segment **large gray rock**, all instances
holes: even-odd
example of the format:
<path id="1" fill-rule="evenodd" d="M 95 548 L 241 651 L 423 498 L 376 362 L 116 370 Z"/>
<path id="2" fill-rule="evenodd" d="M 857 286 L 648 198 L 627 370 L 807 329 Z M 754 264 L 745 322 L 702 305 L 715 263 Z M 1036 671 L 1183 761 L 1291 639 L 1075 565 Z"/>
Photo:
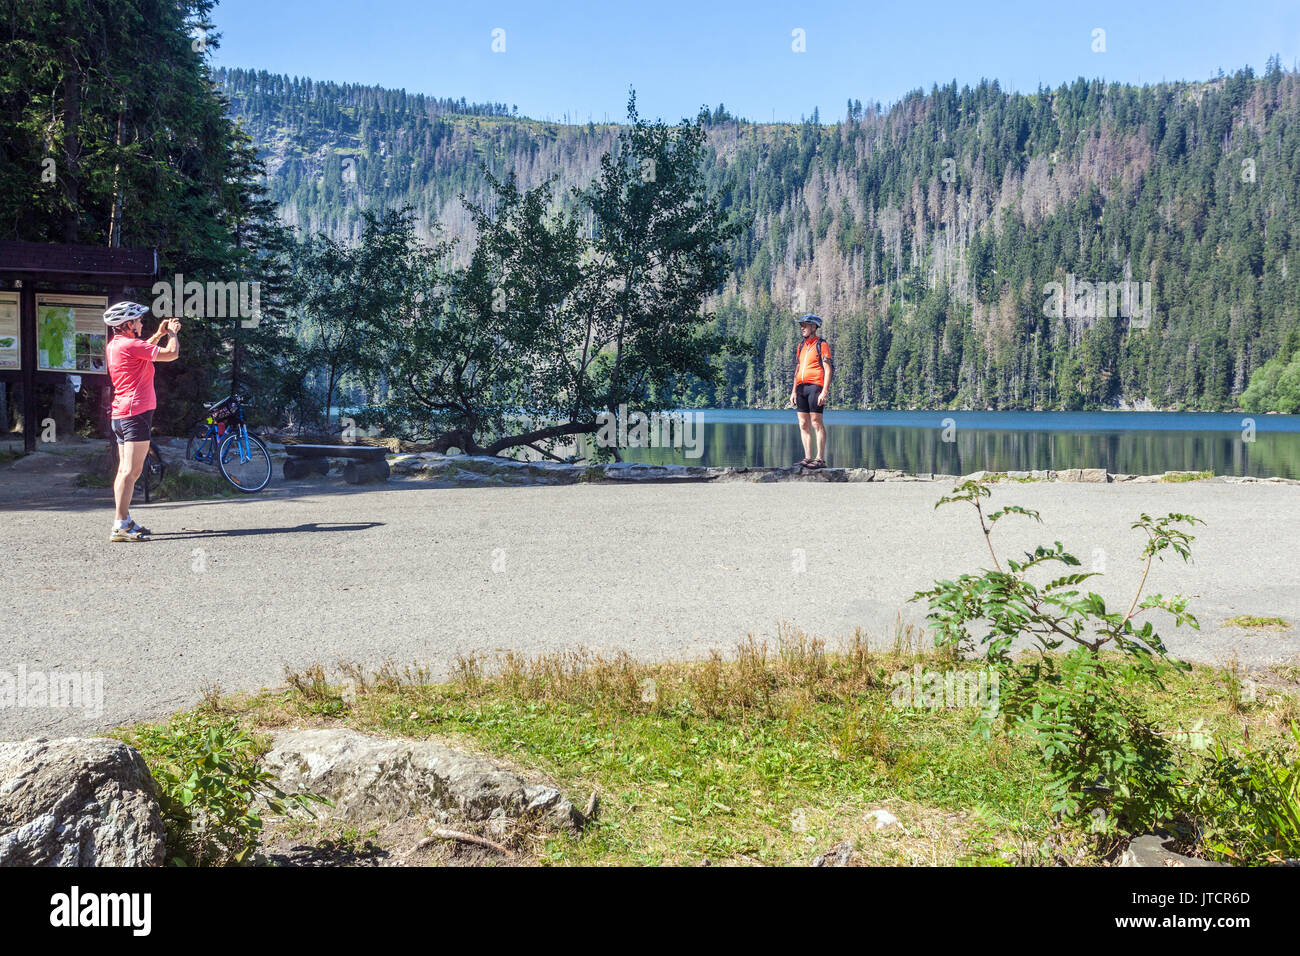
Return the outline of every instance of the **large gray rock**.
<path id="1" fill-rule="evenodd" d="M 152 778 L 140 753 L 120 741 L 103 738 L 34 739 L 16 742 L 0 742 L 0 866 L 159 866 L 165 861 L 165 836 Z"/>
<path id="2" fill-rule="evenodd" d="M 610 480 L 625 481 L 657 481 L 676 476 L 681 466 L 656 465 L 622 462 L 609 465 L 605 467 L 605 477 Z"/>
<path id="3" fill-rule="evenodd" d="M 1125 867 L 1224 867 L 1228 864 L 1188 857 L 1166 848 L 1169 837 L 1155 834 L 1146 834 L 1134 838 L 1123 852 L 1117 866 Z"/>
<path id="4" fill-rule="evenodd" d="M 15 460 L 10 466 L 13 471 L 43 473 L 71 466 L 67 458 L 49 451 L 38 450 Z"/>
<path id="5" fill-rule="evenodd" d="M 795 466 L 774 467 L 714 466 L 620 462 L 605 464 L 575 464 L 547 461 L 516 461 L 486 456 L 445 456 L 433 453 L 412 453 L 393 456 L 388 460 L 392 474 L 403 477 L 417 477 L 465 486 L 488 485 L 542 485 L 602 482 L 745 481 L 763 483 L 794 480 L 840 482 L 898 481 L 931 481 L 946 482 L 998 480 L 1001 474 L 981 470 L 962 476 L 926 473 L 908 474 L 898 470 L 845 466 L 812 470 Z M 1157 482 L 1162 476 L 1111 475 L 1103 468 L 1074 468 L 1057 471 L 1050 470 L 1008 471 L 1006 477 L 1019 480 L 1056 481 L 1071 483 L 1108 483 L 1114 481 Z M 1289 479 L 1267 479 L 1274 483 L 1300 484 Z M 1224 479 L 1255 482 L 1261 479 Z"/>
<path id="6" fill-rule="evenodd" d="M 313 792 L 331 800 L 334 805 L 319 812 L 356 824 L 395 819 L 421 810 L 449 810 L 471 821 L 489 820 L 498 809 L 508 818 L 535 817 L 557 828 L 575 830 L 585 822 L 581 813 L 554 786 L 532 783 L 486 759 L 456 751 L 435 742 L 378 738 L 347 729 L 311 729 L 277 733 L 263 766 L 277 775 L 285 792 Z"/>

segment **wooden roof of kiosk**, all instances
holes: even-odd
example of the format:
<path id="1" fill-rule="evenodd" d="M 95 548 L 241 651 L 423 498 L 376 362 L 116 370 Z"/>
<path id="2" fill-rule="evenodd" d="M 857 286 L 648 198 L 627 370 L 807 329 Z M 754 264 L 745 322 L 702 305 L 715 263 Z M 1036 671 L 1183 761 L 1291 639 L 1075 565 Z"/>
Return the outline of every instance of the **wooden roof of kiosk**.
<path id="1" fill-rule="evenodd" d="M 73 372 L 37 370 L 36 293 L 62 292 L 85 294 L 89 291 L 107 296 L 109 304 L 123 299 L 128 288 L 152 284 L 158 269 L 157 251 L 153 249 L 130 249 L 70 244 L 39 243 L 13 240 L 0 240 L 0 291 L 19 292 L 20 369 L 0 370 L 0 381 L 22 383 L 23 392 L 24 445 L 28 454 L 35 450 L 37 417 L 35 387 L 39 383 L 64 383 Z"/>

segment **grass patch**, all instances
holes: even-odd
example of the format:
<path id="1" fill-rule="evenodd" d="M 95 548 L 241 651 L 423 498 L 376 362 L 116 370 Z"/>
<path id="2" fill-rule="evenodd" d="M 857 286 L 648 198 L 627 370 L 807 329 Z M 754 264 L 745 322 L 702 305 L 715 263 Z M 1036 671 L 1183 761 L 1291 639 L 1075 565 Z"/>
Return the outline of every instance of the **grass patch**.
<path id="1" fill-rule="evenodd" d="M 1245 615 L 1240 615 L 1229 618 L 1224 621 L 1225 626 L 1247 629 L 1278 630 L 1286 630 L 1290 628 L 1290 623 L 1281 617 L 1265 617 Z"/>
<path id="2" fill-rule="evenodd" d="M 201 710 L 235 722 L 257 738 L 281 726 L 346 726 L 372 734 L 421 739 L 432 737 L 551 777 L 580 807 L 595 789 L 602 811 L 581 835 L 538 838 L 532 861 L 553 864 L 805 864 L 840 841 L 850 840 L 864 863 L 925 865 L 1076 863 L 1100 862 L 1056 828 L 1036 751 L 1019 736 L 973 734 L 974 709 L 896 707 L 896 674 L 916 669 L 958 673 L 974 669 L 901 637 L 889 651 L 870 650 L 861 633 L 834 650 L 798 631 L 786 630 L 775 647 L 750 639 L 726 657 L 716 653 L 704 661 L 643 663 L 624 655 L 576 651 L 530 658 L 511 652 L 487 662 L 473 656 L 460 658 L 450 681 L 434 684 L 427 669 L 385 666 L 374 672 L 346 662 L 331 673 L 318 666 L 286 674 L 286 688 L 226 697 L 209 687 Z M 1249 702 L 1237 673 L 1199 666 L 1185 674 L 1172 674 L 1160 692 L 1135 687 L 1163 731 L 1195 749 L 1198 736 L 1262 745 L 1289 742 L 1288 725 L 1298 711 L 1295 694 L 1251 690 Z M 900 823 L 878 830 L 872 812 L 884 808 Z"/>
<path id="3" fill-rule="evenodd" d="M 1167 472 L 1163 474 L 1160 480 L 1166 483 L 1176 483 L 1197 481 L 1209 479 L 1214 477 L 1214 472 L 1210 470 L 1189 472 L 1187 471 L 1173 472 Z"/>
<path id="4" fill-rule="evenodd" d="M 24 453 L 5 449 L 0 449 L 0 466 L 11 464 L 20 458 L 24 457 Z"/>
<path id="5" fill-rule="evenodd" d="M 890 704 L 890 674 L 936 658 L 909 652 L 870 653 L 860 638 L 836 654 L 799 632 L 787 632 L 777 649 L 750 640 L 729 660 L 717 654 L 702 662 L 644 664 L 624 654 L 605 656 L 579 651 L 530 659 L 507 653 L 490 674 L 474 656 L 460 659 L 452 683 L 429 684 L 427 673 L 384 669 L 373 675 L 345 666 L 350 692 L 324 684 L 320 667 L 290 676 L 289 690 L 244 701 L 242 711 L 257 726 L 331 717 L 366 732 L 419 738 L 433 734 L 547 773 L 580 802 L 593 789 L 601 793 L 602 813 L 580 838 L 551 838 L 540 857 L 547 862 L 577 864 L 804 863 L 846 837 L 872 862 L 957 863 L 1041 839 L 1048 823 L 1031 752 L 1006 742 L 970 736 L 973 711 L 903 710 Z M 869 811 L 889 808 L 902 826 L 877 833 Z"/>
<path id="6" fill-rule="evenodd" d="M 219 497 L 238 497 L 241 493 L 233 488 L 219 475 L 212 475 L 200 472 L 176 472 L 168 471 L 160 485 L 151 490 L 150 501 L 180 501 Z M 76 475 L 75 483 L 78 488 L 111 488 L 115 480 L 93 471 Z M 143 492 L 136 492 L 135 500 L 143 501 Z"/>
<path id="7" fill-rule="evenodd" d="M 1044 481 L 1042 479 L 1033 477 L 1030 473 L 1022 477 L 1013 476 L 1007 472 L 984 472 L 981 481 L 992 484 L 1003 483 L 1002 482 L 1024 484 Z"/>
<path id="8" fill-rule="evenodd" d="M 166 501 L 177 501 L 216 497 L 239 497 L 241 493 L 232 487 L 222 476 L 193 471 L 181 472 L 168 471 L 160 485 L 151 491 L 151 500 Z"/>

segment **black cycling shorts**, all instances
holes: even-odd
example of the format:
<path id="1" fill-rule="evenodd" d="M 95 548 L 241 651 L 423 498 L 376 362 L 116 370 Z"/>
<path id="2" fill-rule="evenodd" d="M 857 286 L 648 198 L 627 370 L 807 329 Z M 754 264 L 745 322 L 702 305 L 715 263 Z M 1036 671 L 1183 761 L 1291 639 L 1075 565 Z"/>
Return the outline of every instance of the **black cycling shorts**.
<path id="1" fill-rule="evenodd" d="M 133 416 L 119 419 L 113 419 L 111 423 L 113 433 L 119 444 L 151 440 L 151 425 L 154 412 L 154 408 Z"/>
<path id="2" fill-rule="evenodd" d="M 796 407 L 799 412 L 822 414 L 825 408 L 824 404 L 816 403 L 823 386 L 815 383 L 801 383 L 796 388 Z"/>

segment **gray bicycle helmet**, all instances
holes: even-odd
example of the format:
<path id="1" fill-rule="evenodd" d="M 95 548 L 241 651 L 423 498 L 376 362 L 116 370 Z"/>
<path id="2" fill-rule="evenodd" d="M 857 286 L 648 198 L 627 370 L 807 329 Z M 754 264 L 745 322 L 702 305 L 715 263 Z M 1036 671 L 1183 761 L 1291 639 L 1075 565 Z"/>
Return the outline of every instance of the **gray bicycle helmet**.
<path id="1" fill-rule="evenodd" d="M 823 324 L 822 320 L 819 316 L 810 313 L 804 315 L 796 321 L 800 324 L 807 322 L 813 323 L 816 327 L 820 328 Z"/>

